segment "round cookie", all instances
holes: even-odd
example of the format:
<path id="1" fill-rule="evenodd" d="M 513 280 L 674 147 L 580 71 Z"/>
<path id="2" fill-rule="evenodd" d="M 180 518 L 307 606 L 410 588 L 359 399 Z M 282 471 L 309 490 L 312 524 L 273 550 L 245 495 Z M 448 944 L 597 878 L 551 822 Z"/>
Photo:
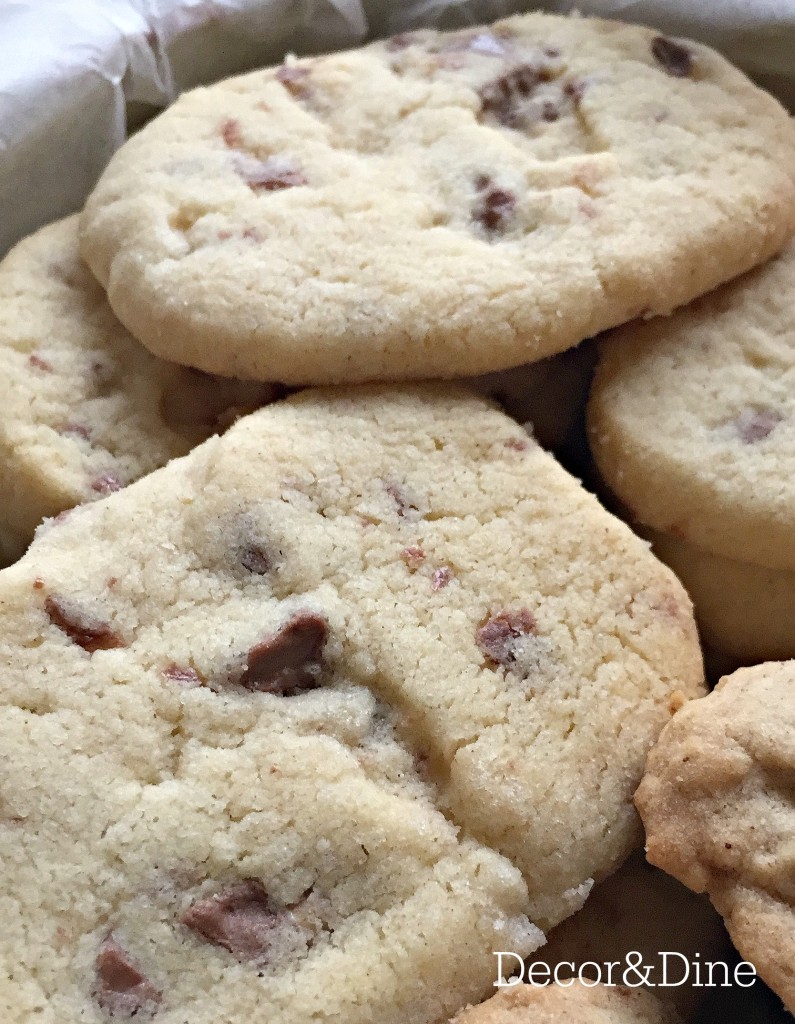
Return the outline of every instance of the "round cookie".
<path id="1" fill-rule="evenodd" d="M 581 1024 L 681 1024 L 681 1019 L 672 1008 L 666 1006 L 647 991 L 619 986 L 594 985 L 569 979 L 560 984 L 543 987 L 516 985 L 500 991 L 485 1003 L 465 1009 L 450 1024 Z"/>
<path id="2" fill-rule="evenodd" d="M 684 707 L 667 726 L 652 751 L 636 800 L 646 828 L 648 858 L 697 892 L 706 891 L 725 921 L 736 947 L 780 997 L 790 1011 L 795 1010 L 795 918 L 793 880 L 795 840 L 795 661 L 760 664 L 725 677 L 708 697 Z"/>
<path id="3" fill-rule="evenodd" d="M 79 260 L 76 216 L 44 228 L 18 245 L 0 264 L 0 471 L 6 491 L 0 511 L 0 562 L 13 560 L 23 552 L 41 519 L 115 490 L 185 453 L 240 414 L 274 398 L 273 386 L 211 377 L 157 359 L 135 341 L 115 318 L 100 287 Z"/>
<path id="4" fill-rule="evenodd" d="M 224 435 L 100 502 L 80 506 L 39 533 L 25 557 L 0 575 L 0 748 L 0 856 L 4 865 L 1 959 L 21 1001 L 40 1009 L 41 1024 L 75 1020 L 99 1024 L 115 1006 L 156 1011 L 157 1024 L 246 1024 L 266 1004 L 270 1024 L 298 1024 L 323 1015 L 353 1024 L 431 1024 L 486 996 L 494 978 L 494 949 L 530 952 L 553 924 L 580 907 L 592 879 L 618 867 L 640 835 L 631 799 L 650 746 L 680 700 L 703 692 L 699 651 L 689 601 L 673 575 L 509 419 L 473 394 L 440 386 L 305 392 L 245 417 Z M 30 1015 L 6 1008 L 6 1020 L 28 1024 Z"/>
<path id="5" fill-rule="evenodd" d="M 470 376 L 536 360 L 641 314 L 665 313 L 769 258 L 795 231 L 795 129 L 781 106 L 710 49 L 622 23 L 534 13 L 455 33 L 416 32 L 350 52 L 297 61 L 187 93 L 115 154 L 82 216 L 82 251 L 122 322 L 156 354 L 215 373 L 302 384 Z"/>
<path id="6" fill-rule="evenodd" d="M 702 638 L 711 646 L 747 664 L 770 660 L 795 659 L 795 571 L 774 569 L 717 556 L 667 535 L 645 530 L 643 534 L 651 540 L 655 554 L 675 572 L 684 585 L 693 601 Z"/>
<path id="7" fill-rule="evenodd" d="M 594 456 L 604 480 L 639 522 L 724 558 L 795 571 L 795 341 L 795 320 L 791 314 L 795 289 L 795 243 L 776 260 L 664 320 L 630 325 L 602 339 L 589 408 L 591 442 Z"/>
<path id="8" fill-rule="evenodd" d="M 643 963 L 652 968 L 647 977 L 658 998 L 674 1006 L 683 1018 L 690 1019 L 705 996 L 705 989 L 693 985 L 694 977 L 679 986 L 661 987 L 663 961 L 661 951 L 681 954 L 691 964 L 699 957 L 704 961 L 724 960 L 730 945 L 720 918 L 704 897 L 695 895 L 672 878 L 650 865 L 640 853 L 636 853 L 614 874 L 593 888 L 582 909 L 552 930 L 545 945 L 531 957 L 531 961 L 546 963 L 553 969 L 563 963 L 574 976 L 585 965 L 599 964 L 604 981 L 608 963 L 617 962 L 625 969 L 627 954 L 641 953 Z M 669 957 L 671 980 L 682 978 L 681 960 Z M 586 965 L 582 971 L 587 978 L 597 978 L 596 969 Z"/>

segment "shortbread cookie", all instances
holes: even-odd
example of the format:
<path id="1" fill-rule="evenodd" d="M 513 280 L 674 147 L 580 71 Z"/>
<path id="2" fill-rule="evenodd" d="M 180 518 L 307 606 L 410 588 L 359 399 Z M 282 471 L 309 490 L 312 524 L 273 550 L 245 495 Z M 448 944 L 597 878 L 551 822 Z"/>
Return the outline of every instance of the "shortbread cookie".
<path id="1" fill-rule="evenodd" d="M 619 986 L 593 985 L 570 978 L 557 985 L 538 987 L 527 985 L 517 985 L 502 990 L 483 1004 L 466 1009 L 456 1016 L 451 1024 L 681 1024 L 681 1019 L 672 1008 L 666 1006 L 647 991 Z"/>
<path id="2" fill-rule="evenodd" d="M 709 697 L 685 707 L 668 725 L 650 755 L 646 774 L 636 797 L 646 827 L 648 858 L 696 891 L 706 891 L 725 920 L 736 947 L 783 1000 L 790 1011 L 795 1009 L 795 787 L 795 661 L 762 664 L 724 678 Z"/>
<path id="3" fill-rule="evenodd" d="M 486 995 L 494 979 L 494 948 L 530 952 L 545 929 L 581 906 L 590 882 L 617 867 L 639 837 L 632 797 L 651 744 L 681 698 L 704 692 L 690 603 L 673 575 L 509 419 L 467 391 L 432 387 L 304 393 L 248 416 L 224 435 L 103 501 L 81 506 L 43 530 L 23 559 L 0 575 L 2 713 L 0 717 L 0 842 L 6 910 L 0 948 L 22 1005 L 41 1009 L 41 1024 L 99 1023 L 116 1007 L 156 1012 L 158 1024 L 247 1024 L 265 1004 L 270 1024 L 300 1024 L 325 1015 L 352 1023 L 429 1024 Z M 30 1022 L 18 1008 L 6 1020 Z"/>
<path id="4" fill-rule="evenodd" d="M 531 14 L 455 33 L 416 32 L 350 52 L 288 63 L 186 94 L 118 151 L 88 202 L 82 221 L 83 252 L 121 320 L 153 353 L 213 372 L 296 383 L 469 376 L 534 361 L 640 314 L 664 313 L 769 258 L 795 230 L 795 129 L 783 109 L 716 53 L 700 44 L 666 39 L 645 28 L 609 21 Z"/>
<path id="5" fill-rule="evenodd" d="M 665 320 L 630 325 L 603 340 L 590 403 L 591 440 L 594 456 L 604 479 L 640 522 L 725 558 L 795 571 L 795 320 L 791 311 L 795 297 L 795 243 L 768 265 Z"/>
<path id="6" fill-rule="evenodd" d="M 521 366 L 476 377 L 466 382 L 477 391 L 495 400 L 507 414 L 525 426 L 541 445 L 549 450 L 558 450 L 571 438 L 575 430 L 581 431 L 590 383 L 596 356 L 595 344 L 585 343 L 577 347 L 551 357 Z"/>
<path id="7" fill-rule="evenodd" d="M 774 569 L 713 555 L 673 537 L 647 530 L 643 532 L 652 540 L 654 553 L 674 570 L 693 600 L 702 638 L 711 646 L 748 664 L 769 660 L 795 659 L 795 571 Z"/>
<path id="8" fill-rule="evenodd" d="M 0 560 L 16 558 L 27 545 L 41 519 L 113 491 L 179 456 L 230 422 L 238 412 L 251 410 L 274 396 L 271 385 L 215 378 L 156 359 L 131 337 L 112 314 L 101 289 L 78 257 L 77 217 L 44 228 L 19 244 L 0 265 L 0 474 L 5 490 L 0 513 Z"/>
<path id="9" fill-rule="evenodd" d="M 693 986 L 694 972 L 680 985 L 663 986 L 663 951 L 684 956 L 688 962 L 724 960 L 729 950 L 729 942 L 720 918 L 705 897 L 694 894 L 668 875 L 650 865 L 641 853 L 636 853 L 614 874 L 593 889 L 583 908 L 552 931 L 545 946 L 530 957 L 530 961 L 548 964 L 553 970 L 562 963 L 573 975 L 582 969 L 585 977 L 598 979 L 597 967 L 606 981 L 607 964 L 618 963 L 612 980 L 621 981 L 623 971 L 632 960 L 627 961 L 628 954 L 641 954 L 643 966 L 649 967 L 648 980 L 658 997 L 674 1005 L 683 1017 L 690 1018 L 704 998 L 706 989 Z M 672 954 L 667 961 L 668 981 L 677 982 L 684 977 L 682 961 Z M 629 980 L 637 984 L 642 976 L 629 971 Z"/>

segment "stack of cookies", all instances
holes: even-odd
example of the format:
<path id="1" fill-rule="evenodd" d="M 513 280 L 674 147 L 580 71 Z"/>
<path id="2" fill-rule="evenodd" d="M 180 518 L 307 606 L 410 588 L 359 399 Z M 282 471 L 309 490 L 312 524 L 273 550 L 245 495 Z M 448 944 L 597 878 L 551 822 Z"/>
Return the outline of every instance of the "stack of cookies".
<path id="1" fill-rule="evenodd" d="M 612 984 L 515 985 L 491 1001 L 497 951 L 549 961 L 612 956 L 641 944 L 728 956 L 726 933 L 712 907 L 637 858 L 644 836 L 633 799 L 654 743 L 641 800 L 651 859 L 696 891 L 708 891 L 736 943 L 792 1008 L 795 1002 L 786 963 L 795 928 L 787 916 L 795 755 L 787 738 L 764 745 L 766 722 L 731 685 L 707 698 L 690 587 L 705 634 L 729 653 L 793 656 L 795 649 L 719 644 L 736 608 L 721 620 L 667 547 L 673 540 L 755 582 L 754 612 L 790 587 L 792 388 L 784 293 L 788 255 L 771 262 L 795 233 L 795 129 L 781 107 L 711 50 L 626 24 L 532 14 L 457 33 L 414 32 L 352 52 L 296 61 L 188 93 L 117 152 L 81 214 L 23 240 L 0 265 L 0 464 L 6 486 L 0 514 L 0 720 L 0 856 L 3 862 L 0 1015 L 5 1024 L 98 1024 L 131 1019 L 159 1024 L 443 1024 L 447 1021 L 649 1023 L 692 1019 L 701 994 L 688 986 L 666 1001 Z M 614 516 L 551 455 L 577 448 L 595 350 L 585 339 L 641 318 L 599 342 L 590 428 L 600 472 L 643 536 Z M 713 727 L 696 781 L 681 774 L 706 706 L 741 708 L 735 752 Z M 723 832 L 711 781 L 733 788 L 731 885 L 713 853 Z M 636 913 L 674 905 L 681 916 L 649 931 Z M 764 806 L 766 868 L 755 857 L 751 817 Z M 761 940 L 760 914 L 776 919 L 776 950 Z M 673 572 L 648 548 L 648 528 Z"/>
<path id="2" fill-rule="evenodd" d="M 795 658 L 795 319 L 791 310 L 795 293 L 795 246 L 790 245 L 778 258 L 668 318 L 622 328 L 600 342 L 598 368 L 591 393 L 590 414 L 592 450 L 602 477 L 635 526 L 653 541 L 655 551 L 682 579 L 695 602 L 703 637 L 712 647 L 746 664 L 771 659 Z"/>

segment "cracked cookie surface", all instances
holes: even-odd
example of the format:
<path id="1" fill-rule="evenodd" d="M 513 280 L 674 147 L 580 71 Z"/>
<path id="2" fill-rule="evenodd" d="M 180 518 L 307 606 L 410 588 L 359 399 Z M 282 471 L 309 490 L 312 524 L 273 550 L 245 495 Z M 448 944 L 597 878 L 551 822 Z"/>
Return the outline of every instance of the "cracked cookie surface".
<path id="1" fill-rule="evenodd" d="M 546 929 L 582 904 L 590 879 L 612 871 L 639 839 L 632 797 L 649 747 L 681 698 L 702 693 L 700 659 L 689 602 L 672 575 L 512 421 L 467 391 L 431 386 L 302 393 L 253 414 L 182 459 L 42 530 L 24 559 L 0 575 L 2 615 L 0 851 L 5 868 L 3 962 L 10 965 L 4 1020 L 96 1024 L 124 1014 L 168 1024 L 250 1021 L 264 1002 L 269 1021 L 296 1024 L 326 1013 L 349 1022 L 432 1024 L 486 995 L 494 979 L 493 948 L 531 952 Z"/>
<path id="2" fill-rule="evenodd" d="M 628 326 L 602 339 L 589 406 L 591 447 L 602 477 L 638 522 L 722 558 L 777 570 L 795 571 L 795 329 L 791 310 L 795 293 L 795 244 L 789 245 L 777 259 L 667 318 Z"/>
<path id="3" fill-rule="evenodd" d="M 111 306 L 133 334 L 157 354 L 214 372 L 297 384 L 473 375 L 533 361 L 640 314 L 665 313 L 770 257 L 795 229 L 795 131 L 782 108 L 714 52 L 698 44 L 664 40 L 648 29 L 613 22 L 532 14 L 457 33 L 413 32 L 356 51 L 289 63 L 189 93 L 124 145 L 101 179 L 82 217 L 82 254 L 108 291 Z"/>
<path id="4" fill-rule="evenodd" d="M 795 845 L 795 661 L 766 663 L 725 676 L 709 696 L 684 708 L 671 721 L 652 750 L 636 801 L 647 830 L 647 858 L 699 893 L 705 890 L 724 919 L 734 943 L 791 1011 L 795 1010 L 795 887 L 792 880 Z"/>
<path id="5" fill-rule="evenodd" d="M 13 560 L 25 549 L 42 518 L 54 516 L 82 502 L 96 500 L 182 455 L 233 420 L 235 415 L 253 409 L 275 396 L 271 385 L 216 378 L 157 359 L 132 338 L 112 314 L 101 288 L 79 258 L 76 216 L 44 228 L 20 244 L 0 263 L 0 475 L 6 488 L 0 512 L 0 560 Z"/>

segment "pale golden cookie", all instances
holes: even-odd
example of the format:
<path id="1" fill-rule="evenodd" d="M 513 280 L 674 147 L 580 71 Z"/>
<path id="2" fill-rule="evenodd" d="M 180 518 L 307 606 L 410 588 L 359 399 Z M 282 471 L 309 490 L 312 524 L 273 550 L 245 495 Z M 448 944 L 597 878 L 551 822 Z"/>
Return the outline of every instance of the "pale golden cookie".
<path id="1" fill-rule="evenodd" d="M 767 265 L 665 319 L 629 325 L 603 338 L 589 406 L 591 447 L 601 476 L 638 522 L 724 558 L 795 572 L 795 316 L 795 243 Z"/>
<path id="2" fill-rule="evenodd" d="M 641 314 L 665 313 L 772 256 L 795 230 L 795 130 L 783 108 L 713 51 L 697 43 L 670 40 L 637 25 L 535 13 L 453 33 L 416 32 L 345 53 L 296 61 L 188 93 L 121 147 L 104 173 L 82 216 L 82 251 L 126 327 L 156 354 L 215 373 L 304 384 L 474 375 L 534 361 Z"/>
<path id="3" fill-rule="evenodd" d="M 700 657 L 689 602 L 672 574 L 508 418 L 465 390 L 429 386 L 302 393 L 244 418 L 226 433 L 105 500 L 81 506 L 39 534 L 24 559 L 0 574 L 0 859 L 3 864 L 0 975 L 12 979 L 3 1024 L 103 1024 L 111 1012 L 166 1024 L 250 1024 L 267 1009 L 268 1024 L 300 1024 L 325 1017 L 351 1024 L 433 1024 L 487 995 L 494 978 L 494 950 L 532 951 L 551 925 L 580 907 L 589 884 L 618 866 L 639 838 L 632 798 L 649 748 L 681 698 L 702 693 Z"/>
<path id="4" fill-rule="evenodd" d="M 740 953 L 755 965 L 763 979 L 776 991 L 790 1011 L 795 1010 L 795 702 L 795 661 L 762 664 L 725 677 L 708 697 L 685 706 L 666 727 L 650 755 L 636 801 L 646 828 L 648 858 L 697 892 L 706 891 L 722 916 Z"/>
<path id="5" fill-rule="evenodd" d="M 216 378 L 157 359 L 132 338 L 112 314 L 102 290 L 79 259 L 76 216 L 44 228 L 17 245 L 0 264 L 0 477 L 5 488 L 0 513 L 0 563 L 20 556 L 43 517 L 52 517 L 81 502 L 96 500 L 180 456 L 240 415 L 275 397 L 275 389 L 270 385 Z"/>
<path id="6" fill-rule="evenodd" d="M 652 541 L 655 554 L 673 569 L 686 588 L 694 604 L 702 638 L 711 646 L 747 664 L 770 660 L 795 659 L 795 571 L 769 568 L 713 555 L 683 541 L 654 531 L 644 530 L 643 534 Z"/>

